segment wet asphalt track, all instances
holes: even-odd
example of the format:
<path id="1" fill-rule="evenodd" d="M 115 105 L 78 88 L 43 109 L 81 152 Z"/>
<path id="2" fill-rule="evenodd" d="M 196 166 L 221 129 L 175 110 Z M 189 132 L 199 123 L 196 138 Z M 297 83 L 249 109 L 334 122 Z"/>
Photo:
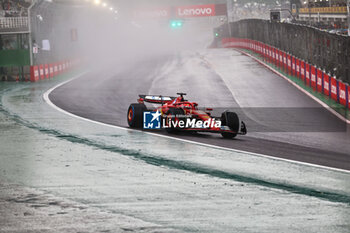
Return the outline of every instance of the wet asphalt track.
<path id="1" fill-rule="evenodd" d="M 236 109 L 239 105 L 227 86 L 229 83 L 225 82 L 215 71 L 200 62 L 191 62 L 192 57 L 185 59 L 179 55 L 175 56 L 165 56 L 147 60 L 132 64 L 117 66 L 113 69 L 104 69 L 97 71 L 92 71 L 83 77 L 72 81 L 54 90 L 50 95 L 51 101 L 59 107 L 79 116 L 109 124 L 127 127 L 126 112 L 130 103 L 136 102 L 138 94 L 152 94 L 173 95 L 178 91 L 186 91 L 189 95 L 189 99 L 208 106 L 228 106 Z M 320 125 L 326 125 L 333 124 L 330 128 L 339 130 L 341 132 L 313 132 L 308 134 L 304 132 L 297 132 L 277 134 L 272 134 L 267 132 L 269 128 L 273 127 L 273 132 L 280 130 L 284 132 L 289 125 L 288 121 L 280 122 L 277 118 L 271 120 L 271 116 L 266 111 L 256 112 L 242 111 L 242 118 L 247 121 L 248 129 L 255 131 L 245 136 L 239 136 L 233 140 L 225 140 L 219 135 L 195 134 L 197 135 L 185 134 L 172 135 L 180 138 L 213 145 L 263 154 L 288 159 L 294 160 L 343 169 L 350 170 L 349 146 L 345 143 L 349 135 L 343 122 L 330 113 L 315 102 L 282 79 L 277 81 L 269 82 L 270 88 L 283 91 L 291 104 L 296 103 L 306 103 L 306 107 L 315 108 L 315 111 L 302 111 L 293 116 L 293 122 L 301 122 L 305 119 L 318 119 Z M 245 62 L 238 72 L 251 72 L 254 76 L 254 72 L 267 79 L 276 78 L 274 74 L 247 58 L 243 58 Z M 259 101 L 271 102 L 271 107 L 275 106 L 271 97 L 275 94 L 277 100 L 280 93 L 265 92 L 263 87 L 259 94 Z M 163 70 L 172 63 L 174 70 L 167 73 Z M 266 128 L 263 133 L 257 132 L 262 125 Z M 188 70 L 182 73 L 178 70 L 188 66 Z M 244 84 L 237 83 L 238 88 Z M 289 99 L 288 95 L 297 97 Z M 207 73 L 199 73 L 204 69 Z M 197 70 L 196 65 L 202 66 Z M 248 60 L 250 65 L 245 64 Z M 190 56 L 197 56 L 197 53 Z M 331 145 L 322 142 L 323 140 Z"/>

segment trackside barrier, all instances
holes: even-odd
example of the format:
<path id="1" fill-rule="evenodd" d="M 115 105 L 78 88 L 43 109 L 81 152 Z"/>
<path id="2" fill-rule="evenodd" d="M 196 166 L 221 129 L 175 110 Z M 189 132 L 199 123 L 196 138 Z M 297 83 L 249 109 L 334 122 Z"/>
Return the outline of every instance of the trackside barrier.
<path id="1" fill-rule="evenodd" d="M 49 68 L 48 64 L 45 64 L 44 66 L 45 78 L 48 79 L 49 79 L 50 75 L 49 72 Z"/>
<path id="2" fill-rule="evenodd" d="M 331 78 L 331 98 L 336 101 L 338 101 L 338 83 L 336 79 L 332 77 Z"/>
<path id="3" fill-rule="evenodd" d="M 311 66 L 311 88 L 312 86 L 313 90 L 316 90 L 316 84 L 317 86 L 316 81 L 316 68 L 313 66 Z"/>
<path id="4" fill-rule="evenodd" d="M 295 76 L 296 76 L 296 60 L 294 56 L 291 57 L 292 65 L 292 75 Z"/>
<path id="5" fill-rule="evenodd" d="M 323 72 L 319 69 L 317 69 L 317 92 L 322 93 L 323 91 Z"/>
<path id="6" fill-rule="evenodd" d="M 348 108 L 350 108 L 350 87 L 348 84 L 347 86 L 347 96 Z"/>
<path id="7" fill-rule="evenodd" d="M 307 62 L 305 65 L 305 82 L 307 86 L 310 86 L 310 66 Z"/>
<path id="8" fill-rule="evenodd" d="M 53 78 L 54 76 L 54 71 L 53 64 L 49 64 L 49 68 L 50 78 Z"/>
<path id="9" fill-rule="evenodd" d="M 40 78 L 41 80 L 45 79 L 44 70 L 44 66 L 43 65 L 39 65 L 39 72 Z"/>
<path id="10" fill-rule="evenodd" d="M 33 82 L 39 81 L 39 73 L 38 66 L 31 66 L 30 69 L 31 76 L 30 81 Z"/>
<path id="11" fill-rule="evenodd" d="M 297 58 L 295 58 L 296 62 L 295 60 L 296 66 L 296 72 L 295 76 L 298 78 L 300 78 L 300 72 L 301 74 L 300 69 L 300 60 Z"/>
<path id="12" fill-rule="evenodd" d="M 314 90 L 327 96 L 344 106 L 350 109 L 350 86 L 340 81 L 326 73 L 320 69 L 288 53 L 279 49 L 263 43 L 262 42 L 248 39 L 236 38 L 222 38 L 222 46 L 225 48 L 232 48 L 247 49 L 252 51 L 261 56 L 265 62 L 271 63 L 287 74 L 296 77 L 302 81 L 306 86 L 310 87 Z M 64 71 L 69 67 L 73 66 L 80 60 L 74 60 L 72 61 L 68 61 L 63 68 Z M 31 73 L 32 75 L 31 80 L 36 78 L 33 76 L 39 67 L 31 67 Z"/>
<path id="13" fill-rule="evenodd" d="M 58 63 L 58 74 L 61 74 L 62 72 L 62 64 L 60 63 Z"/>
<path id="14" fill-rule="evenodd" d="M 350 104 L 349 93 L 350 85 L 348 84 L 346 84 L 346 106 L 350 108 L 349 105 Z"/>
<path id="15" fill-rule="evenodd" d="M 77 60 L 67 60 L 55 63 L 47 64 L 41 64 L 33 66 L 30 67 L 30 81 L 32 82 L 36 82 L 40 80 L 48 79 L 56 77 L 58 75 L 66 72 L 80 63 L 80 60 L 76 59 Z"/>
<path id="16" fill-rule="evenodd" d="M 282 52 L 283 56 L 284 71 L 285 72 L 287 73 L 288 66 L 287 68 L 288 65 L 287 64 L 287 54 L 284 52 Z"/>
<path id="17" fill-rule="evenodd" d="M 287 56 L 287 60 L 288 74 L 291 75 L 292 73 L 292 62 L 291 55 L 288 54 Z"/>
<path id="18" fill-rule="evenodd" d="M 301 64 L 301 68 L 299 69 L 301 69 L 300 74 L 302 81 L 306 82 L 305 81 L 305 63 L 306 62 L 302 61 L 299 63 Z"/>
<path id="19" fill-rule="evenodd" d="M 56 63 L 53 64 L 54 70 L 54 76 L 57 76 L 58 74 L 58 67 Z"/>
<path id="20" fill-rule="evenodd" d="M 347 106 L 346 93 L 346 88 L 347 90 L 346 84 L 345 84 L 341 82 L 338 83 L 339 87 L 339 103 L 345 106 Z"/>
<path id="21" fill-rule="evenodd" d="M 323 90 L 323 94 L 327 96 L 330 96 L 330 90 L 331 86 L 330 88 L 331 82 L 330 84 L 330 79 L 329 75 L 324 73 L 323 78 L 323 85 L 324 89 Z"/>

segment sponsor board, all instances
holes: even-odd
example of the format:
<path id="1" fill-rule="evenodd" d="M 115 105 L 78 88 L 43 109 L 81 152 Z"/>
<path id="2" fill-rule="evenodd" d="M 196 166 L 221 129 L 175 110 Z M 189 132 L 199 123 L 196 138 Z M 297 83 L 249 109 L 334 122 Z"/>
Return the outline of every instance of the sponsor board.
<path id="1" fill-rule="evenodd" d="M 300 61 L 300 76 L 303 81 L 305 80 L 305 62 L 304 61 Z"/>
<path id="2" fill-rule="evenodd" d="M 336 101 L 338 100 L 338 92 L 337 81 L 336 79 L 332 77 L 331 80 L 331 98 Z"/>
<path id="3" fill-rule="evenodd" d="M 39 72 L 40 78 L 41 80 L 45 79 L 44 70 L 44 66 L 43 65 L 39 65 Z"/>
<path id="4" fill-rule="evenodd" d="M 348 98 L 347 96 L 348 103 L 348 107 L 350 110 L 350 86 L 347 86 L 347 94 Z"/>
<path id="5" fill-rule="evenodd" d="M 324 88 L 323 93 L 328 96 L 330 95 L 330 79 L 328 74 L 324 74 L 323 77 L 324 77 L 323 81 L 324 79 L 324 85 L 323 83 Z"/>
<path id="6" fill-rule="evenodd" d="M 52 64 L 50 64 L 49 67 L 50 78 L 53 78 L 54 74 L 54 68 Z"/>
<path id="7" fill-rule="evenodd" d="M 35 82 L 39 80 L 40 76 L 39 78 L 39 71 L 38 66 L 31 66 L 30 70 L 31 74 L 31 82 Z"/>
<path id="8" fill-rule="evenodd" d="M 319 69 L 317 69 L 317 90 L 318 92 L 322 92 L 323 86 L 323 72 Z"/>
<path id="9" fill-rule="evenodd" d="M 296 59 L 296 75 L 299 79 L 300 77 L 300 60 L 298 59 Z"/>
<path id="10" fill-rule="evenodd" d="M 202 17 L 215 16 L 216 14 L 215 9 L 215 5 L 213 4 L 210 4 L 206 5 L 199 5 L 187 6 L 177 7 L 176 10 L 176 16 L 181 18 L 188 17 Z"/>
<path id="11" fill-rule="evenodd" d="M 346 97 L 346 84 L 345 84 L 341 82 L 339 82 L 339 103 L 343 105 L 344 106 L 348 105 L 347 104 Z"/>
<path id="12" fill-rule="evenodd" d="M 316 68 L 313 66 L 311 66 L 311 86 L 315 91 L 316 89 L 316 81 L 317 83 L 316 78 Z"/>
<path id="13" fill-rule="evenodd" d="M 307 62 L 305 65 L 305 73 L 306 85 L 309 86 L 310 86 L 310 82 L 311 84 L 310 79 L 311 79 L 310 74 L 310 66 Z"/>

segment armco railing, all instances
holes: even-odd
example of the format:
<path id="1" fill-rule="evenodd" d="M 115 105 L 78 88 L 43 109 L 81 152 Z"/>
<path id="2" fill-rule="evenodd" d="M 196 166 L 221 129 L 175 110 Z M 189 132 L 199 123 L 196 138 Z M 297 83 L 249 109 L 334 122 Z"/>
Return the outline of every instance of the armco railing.
<path id="1" fill-rule="evenodd" d="M 326 96 L 327 96 L 345 107 L 350 109 L 350 86 L 332 76 L 320 68 L 313 65 L 291 54 L 267 44 L 255 40 L 236 38 L 222 38 L 222 46 L 225 48 L 236 48 L 249 50 L 259 55 L 263 58 L 265 63 L 270 63 L 287 75 L 300 79 L 304 86 L 311 87 L 316 92 L 321 93 Z"/>
<path id="2" fill-rule="evenodd" d="M 304 14 L 309 13 L 309 12 L 313 14 L 321 13 L 330 14 L 347 14 L 347 7 L 315 7 L 311 8 L 301 8 L 299 9 L 299 13 Z"/>
<path id="3" fill-rule="evenodd" d="M 0 30 L 2 31 L 7 30 L 11 31 L 16 30 L 23 30 L 28 29 L 28 17 L 0 17 Z"/>

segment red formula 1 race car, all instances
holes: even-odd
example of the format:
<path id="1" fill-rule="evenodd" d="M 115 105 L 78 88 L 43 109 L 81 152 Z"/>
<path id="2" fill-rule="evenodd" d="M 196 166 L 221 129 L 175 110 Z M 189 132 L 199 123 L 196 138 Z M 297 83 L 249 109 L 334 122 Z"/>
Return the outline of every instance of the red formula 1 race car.
<path id="1" fill-rule="evenodd" d="M 198 104 L 194 102 L 190 102 L 184 99 L 185 93 L 178 93 L 178 97 L 147 95 L 139 95 L 138 103 L 131 104 L 128 109 L 127 118 L 128 123 L 131 128 L 158 129 L 164 128 L 167 132 L 171 133 L 179 131 L 204 132 L 219 133 L 225 138 L 233 138 L 240 134 L 245 135 L 247 130 L 244 122 L 239 120 L 238 116 L 235 112 L 225 111 L 221 114 L 221 117 L 215 117 L 211 116 L 211 112 L 213 109 L 208 108 L 204 110 L 198 109 Z M 147 108 L 145 103 L 157 104 L 161 105 L 159 107 Z"/>

